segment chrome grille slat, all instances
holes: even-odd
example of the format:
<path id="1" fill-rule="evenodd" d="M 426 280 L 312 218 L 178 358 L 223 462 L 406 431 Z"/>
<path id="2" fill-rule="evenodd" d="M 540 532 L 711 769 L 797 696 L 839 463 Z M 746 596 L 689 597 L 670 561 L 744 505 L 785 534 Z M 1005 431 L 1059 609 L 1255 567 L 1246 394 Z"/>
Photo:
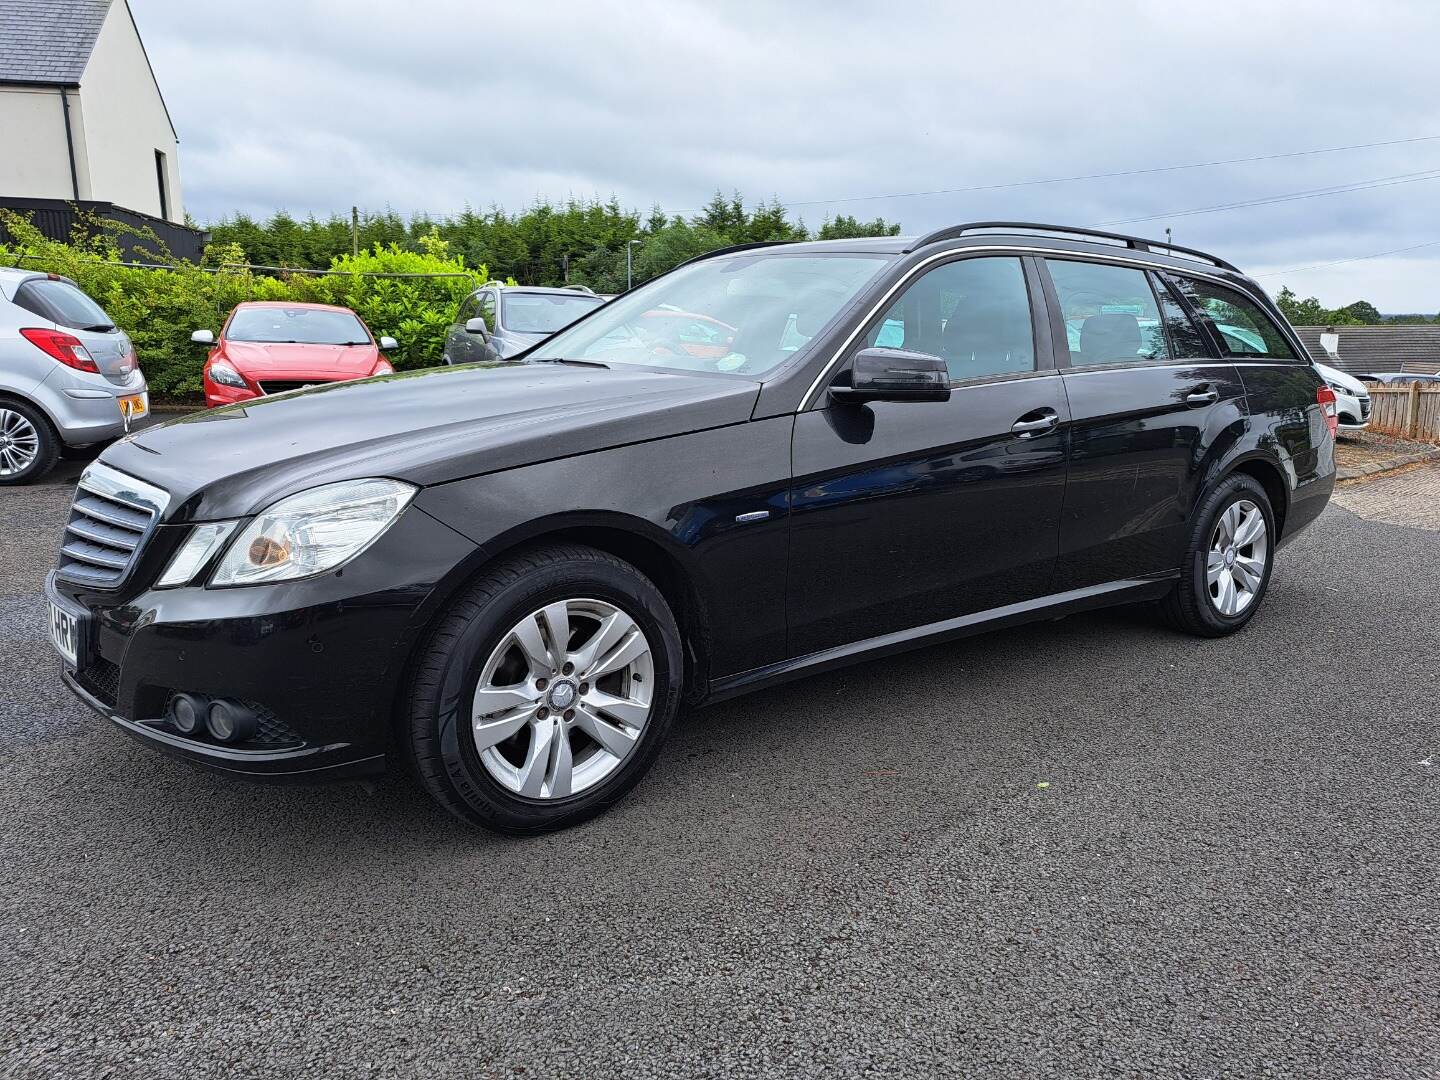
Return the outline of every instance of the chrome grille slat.
<path id="1" fill-rule="evenodd" d="M 89 466 L 81 478 L 66 526 L 56 576 L 90 588 L 112 589 L 120 586 L 130 572 L 169 501 L 167 492 L 97 462 Z"/>
<path id="2" fill-rule="evenodd" d="M 76 500 L 72 508 L 81 514 L 109 524 L 143 533 L 151 525 L 151 517 L 144 512 L 116 503 L 108 502 L 94 496 L 88 495 Z"/>
<path id="3" fill-rule="evenodd" d="M 72 541 L 64 545 L 61 550 L 63 556 L 93 565 L 119 571 L 123 571 L 129 564 L 129 552 L 121 553 L 112 549 L 82 541 Z"/>
<path id="4" fill-rule="evenodd" d="M 88 517 L 71 521 L 66 527 L 66 531 L 88 542 L 109 546 L 129 552 L 134 550 L 144 533 L 119 528 Z"/>

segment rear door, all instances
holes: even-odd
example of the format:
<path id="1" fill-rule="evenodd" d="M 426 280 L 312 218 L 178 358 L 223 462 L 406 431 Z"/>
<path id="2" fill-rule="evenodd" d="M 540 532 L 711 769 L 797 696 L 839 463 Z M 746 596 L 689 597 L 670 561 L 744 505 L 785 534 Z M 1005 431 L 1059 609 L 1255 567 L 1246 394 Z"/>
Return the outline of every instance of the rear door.
<path id="1" fill-rule="evenodd" d="M 1244 388 L 1231 362 L 1223 361 L 1182 300 L 1156 275 L 1140 267 L 1051 256 L 1044 260 L 1057 362 L 1063 375 L 1071 417 L 1070 460 L 1054 589 L 1060 591 L 1168 573 L 1178 567 L 1185 542 L 1185 531 L 1208 450 L 1232 423 L 1243 422 Z"/>
<path id="2" fill-rule="evenodd" d="M 1036 269 L 1018 256 L 960 258 L 927 271 L 908 285 L 853 346 L 902 348 L 942 356 L 951 372 L 949 401 L 844 403 L 821 397 L 817 408 L 798 414 L 794 431 L 788 614 L 790 654 L 797 656 L 1035 598 L 1050 592 L 1065 479 L 1066 402 L 1060 376 L 1053 368 Z M 848 379 L 849 357 L 836 380 Z"/>

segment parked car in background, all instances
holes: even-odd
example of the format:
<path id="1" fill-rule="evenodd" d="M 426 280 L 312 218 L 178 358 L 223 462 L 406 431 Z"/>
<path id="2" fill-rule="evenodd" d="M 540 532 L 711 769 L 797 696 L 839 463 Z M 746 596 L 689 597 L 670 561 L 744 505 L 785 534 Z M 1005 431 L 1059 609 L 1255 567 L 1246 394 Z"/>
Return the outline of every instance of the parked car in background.
<path id="1" fill-rule="evenodd" d="M 604 304 L 605 299 L 587 290 L 571 288 L 521 287 L 490 284 L 476 291 L 462 301 L 446 337 L 442 359 L 446 365 L 511 359 Z"/>
<path id="2" fill-rule="evenodd" d="M 1339 430 L 1355 432 L 1364 430 L 1368 425 L 1372 409 L 1371 397 L 1363 382 L 1358 378 L 1340 370 L 1317 362 L 1315 366 L 1335 394 Z"/>
<path id="3" fill-rule="evenodd" d="M 318 304 L 285 302 L 247 302 L 237 305 L 226 320 L 218 339 L 208 329 L 192 332 L 191 341 L 211 347 L 202 372 L 206 405 L 215 407 L 307 387 L 392 373 L 394 369 L 381 353 L 398 347 L 393 338 L 383 337 L 377 342 L 359 316 L 349 308 Z"/>
<path id="4" fill-rule="evenodd" d="M 1379 372 L 1356 374 L 1355 378 L 1368 382 L 1374 382 L 1389 385 L 1403 385 L 1413 383 L 1433 384 L 1440 383 L 1440 374 L 1431 374 L 1408 372 Z"/>
<path id="5" fill-rule="evenodd" d="M 679 710 L 858 661 L 990 629 L 1123 603 L 1154 602 L 1177 629 L 1209 638 L 1239 632 L 1261 608 L 1279 550 L 1322 512 L 1335 482 L 1334 396 L 1263 289 L 1218 257 L 1093 231 L 987 223 L 928 234 L 719 250 L 641 285 L 509 364 L 427 369 L 397 385 L 365 382 L 260 402 L 216 424 L 191 416 L 112 445 L 82 478 L 74 519 L 123 501 L 127 532 L 102 551 L 63 552 L 46 585 L 66 685 L 120 728 L 153 747 L 230 774 L 340 778 L 406 765 L 441 805 L 467 821 L 522 834 L 576 823 L 619 800 L 652 765 Z M 655 313 L 680 311 L 736 329 L 725 356 L 639 348 Z M 926 685 L 924 697 L 966 708 L 964 686 Z M 807 691 L 822 704 L 834 688 L 819 680 Z"/>
<path id="6" fill-rule="evenodd" d="M 148 390 L 131 340 L 95 302 L 72 281 L 59 275 L 0 267 L 0 485 L 19 485 L 37 480 L 52 468 L 64 447 L 77 448 L 110 441 L 126 432 L 130 422 L 149 412 Z"/>

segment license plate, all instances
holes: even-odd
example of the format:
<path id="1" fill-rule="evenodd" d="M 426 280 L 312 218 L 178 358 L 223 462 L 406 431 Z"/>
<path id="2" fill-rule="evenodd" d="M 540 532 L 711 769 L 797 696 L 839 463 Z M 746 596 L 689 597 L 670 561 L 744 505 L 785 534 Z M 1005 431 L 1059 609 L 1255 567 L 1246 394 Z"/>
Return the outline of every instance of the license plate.
<path id="1" fill-rule="evenodd" d="M 79 630 L 79 622 L 76 617 L 49 601 L 50 638 L 54 647 L 71 667 L 78 666 Z"/>
<path id="2" fill-rule="evenodd" d="M 143 417 L 148 414 L 148 392 L 135 395 L 123 396 L 117 399 L 122 416 L 128 420 L 132 420 Z"/>

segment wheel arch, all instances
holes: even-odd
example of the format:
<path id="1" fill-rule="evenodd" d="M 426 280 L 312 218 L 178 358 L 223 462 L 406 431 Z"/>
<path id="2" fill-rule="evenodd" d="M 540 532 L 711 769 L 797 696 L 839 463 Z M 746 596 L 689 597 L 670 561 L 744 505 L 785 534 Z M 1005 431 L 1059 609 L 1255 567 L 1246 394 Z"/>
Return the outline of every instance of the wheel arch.
<path id="1" fill-rule="evenodd" d="M 0 385 L 0 403 L 7 402 L 13 402 L 27 406 L 37 411 L 50 427 L 51 433 L 62 444 L 64 443 L 57 420 L 50 408 L 36 397 Z"/>
<path id="2" fill-rule="evenodd" d="M 652 522 L 613 512 L 578 512 L 542 518 L 510 530 L 481 545 L 433 590 L 412 621 L 391 715 L 398 722 L 414 676 L 415 666 L 434 625 L 441 619 L 455 597 L 471 581 L 498 562 L 521 552 L 553 543 L 576 543 L 602 550 L 634 566 L 655 584 L 670 606 L 680 629 L 685 660 L 685 699 L 693 703 L 702 699 L 708 689 L 709 621 L 704 600 L 683 547 Z"/>
<path id="3" fill-rule="evenodd" d="M 1284 534 L 1285 523 L 1289 508 L 1290 490 L 1283 471 L 1279 465 L 1259 452 L 1238 459 L 1227 466 L 1216 479 L 1216 484 L 1237 473 L 1248 475 L 1261 484 L 1270 502 L 1275 522 L 1277 543 Z"/>

